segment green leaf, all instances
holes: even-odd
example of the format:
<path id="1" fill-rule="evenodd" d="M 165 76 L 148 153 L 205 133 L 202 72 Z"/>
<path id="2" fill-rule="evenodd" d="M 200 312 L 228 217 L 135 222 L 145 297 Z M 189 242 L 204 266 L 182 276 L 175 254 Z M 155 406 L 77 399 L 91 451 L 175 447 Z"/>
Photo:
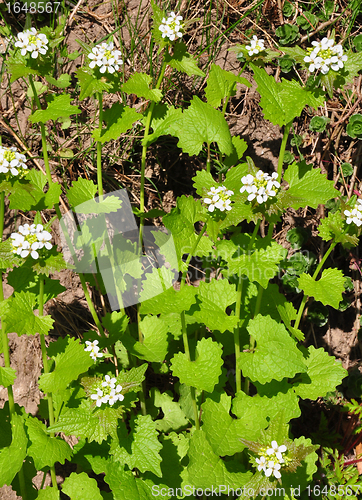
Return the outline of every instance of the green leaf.
<path id="1" fill-rule="evenodd" d="M 24 334 L 31 335 L 38 333 L 46 335 L 48 334 L 54 322 L 50 315 L 42 316 L 35 316 L 33 311 L 35 306 L 35 296 L 29 292 L 16 293 L 3 302 L 0 303 L 0 313 L 7 333 L 15 332 L 20 336 Z"/>
<path id="2" fill-rule="evenodd" d="M 10 196 L 10 209 L 33 210 L 41 211 L 45 209 L 52 209 L 54 204 L 58 202 L 61 191 L 60 185 L 56 184 L 49 186 L 47 193 L 42 192 L 47 181 L 46 175 L 41 172 L 34 169 L 31 169 L 26 175 L 26 180 L 24 183 L 24 179 L 15 182 L 14 187 Z"/>
<path id="3" fill-rule="evenodd" d="M 107 82 L 105 78 L 101 78 L 99 79 L 94 76 L 94 72 L 89 68 L 80 68 L 76 71 L 76 75 L 78 79 L 81 89 L 79 97 L 80 100 L 84 100 L 86 98 L 91 96 L 96 93 L 101 93 L 104 91 L 108 91 L 112 86 L 111 82 Z"/>
<path id="4" fill-rule="evenodd" d="M 71 500 L 102 500 L 103 498 L 98 488 L 97 483 L 95 479 L 89 477 L 84 471 L 79 474 L 72 472 L 70 476 L 65 479 L 62 485 L 62 492 L 69 496 Z"/>
<path id="5" fill-rule="evenodd" d="M 24 460 L 26 456 L 27 444 L 28 443 L 24 428 L 23 419 L 15 413 L 12 417 L 12 440 L 10 446 L 0 449 L 0 488 L 5 485 L 10 485 L 18 471 L 21 469 Z"/>
<path id="6" fill-rule="evenodd" d="M 299 34 L 299 27 L 291 24 L 285 23 L 277 28 L 274 33 L 281 39 L 279 40 L 281 45 L 285 45 L 293 43 L 295 41 Z"/>
<path id="7" fill-rule="evenodd" d="M 9 60 L 7 64 L 8 72 L 11 76 L 10 83 L 12 83 L 18 79 L 24 77 L 26 77 L 30 75 L 39 75 L 39 71 L 38 71 L 34 68 L 29 67 L 24 64 L 22 61 L 22 63 L 16 62 L 14 59 L 14 62 Z"/>
<path id="8" fill-rule="evenodd" d="M 37 260 L 35 260 L 32 266 L 33 269 L 36 273 L 41 274 L 48 276 L 52 273 L 58 272 L 68 267 L 66 263 L 63 258 L 62 253 L 58 252 L 56 246 L 53 246 L 52 249 L 45 252 L 45 256 L 41 257 Z"/>
<path id="9" fill-rule="evenodd" d="M 318 280 L 314 280 L 310 275 L 303 273 L 298 280 L 299 286 L 304 292 L 306 295 L 314 297 L 314 299 L 321 302 L 325 305 L 330 305 L 336 309 L 337 309 L 342 299 L 342 294 L 344 291 L 344 283 L 345 279 L 341 270 L 333 268 L 330 268 L 323 270 L 321 278 Z"/>
<path id="10" fill-rule="evenodd" d="M 279 381 L 286 377 L 293 377 L 296 373 L 305 372 L 306 368 L 303 356 L 298 348 L 296 343 L 290 336 L 284 326 L 267 316 L 258 315 L 249 322 L 247 329 L 249 333 L 256 341 L 256 347 L 253 352 L 244 352 L 240 354 L 239 363 L 245 377 L 249 377 L 253 381 L 257 381 L 262 384 L 269 382 L 274 379 Z"/>
<path id="11" fill-rule="evenodd" d="M 164 61 L 170 66 L 179 71 L 185 73 L 189 76 L 199 76 L 204 77 L 205 73 L 198 67 L 196 62 L 194 58 L 187 52 L 187 48 L 185 42 L 179 41 L 174 44 L 173 49 L 173 54 L 171 55 L 167 51 L 164 57 Z"/>
<path id="12" fill-rule="evenodd" d="M 225 493 L 228 487 L 236 489 L 241 488 L 251 478 L 252 472 L 245 472 L 240 463 L 234 463 L 235 467 L 230 467 L 233 463 L 231 462 L 226 463 L 217 455 L 213 452 L 212 448 L 207 439 L 206 433 L 201 430 L 196 430 L 190 440 L 190 445 L 188 455 L 189 459 L 188 472 L 190 482 L 197 488 L 201 488 L 205 489 L 213 486 L 218 490 L 221 486 L 226 488 Z M 230 472 L 236 468 L 237 472 Z"/>
<path id="13" fill-rule="evenodd" d="M 90 180 L 80 178 L 76 181 L 74 181 L 71 187 L 67 192 L 67 197 L 69 202 L 73 209 L 85 202 L 94 198 L 94 196 L 97 191 L 97 186 Z"/>
<path id="14" fill-rule="evenodd" d="M 158 478 L 162 476 L 160 467 L 161 457 L 159 453 L 162 446 L 158 439 L 158 433 L 156 429 L 156 424 L 149 415 L 144 416 L 140 415 L 132 419 L 130 424 L 132 432 L 128 435 L 125 424 L 121 423 L 118 428 L 118 443 L 112 441 L 110 453 L 114 456 L 115 460 L 128 465 L 130 469 L 136 467 L 142 472 L 148 471 L 153 472 Z"/>
<path id="15" fill-rule="evenodd" d="M 258 85 L 257 90 L 261 96 L 260 105 L 263 109 L 264 117 L 275 125 L 285 125 L 300 115 L 306 105 L 308 105 L 316 109 L 324 103 L 324 94 L 317 96 L 301 87 L 299 83 L 294 80 L 289 81 L 282 78 L 282 83 L 277 83 L 272 75 L 268 75 L 265 69 L 259 68 L 251 63 L 254 74 L 254 79 Z"/>
<path id="16" fill-rule="evenodd" d="M 296 201 L 290 205 L 292 208 L 297 209 L 301 207 L 309 206 L 316 209 L 319 204 L 325 204 L 329 199 L 334 198 L 340 195 L 339 191 L 333 187 L 334 182 L 326 179 L 326 174 L 322 174 L 320 169 L 304 163 L 294 163 L 288 167 L 288 168 L 284 174 L 284 179 L 289 185 L 287 192 L 289 196 L 294 197 Z"/>
<path id="17" fill-rule="evenodd" d="M 173 105 L 169 107 L 165 104 L 157 104 L 154 108 L 152 115 L 151 126 L 153 130 L 153 133 L 149 135 L 142 140 L 142 146 L 147 145 L 148 146 L 157 140 L 157 138 L 163 135 L 169 135 L 176 136 L 178 128 L 177 125 L 182 119 L 182 112 L 181 108 L 175 109 Z"/>
<path id="18" fill-rule="evenodd" d="M 234 150 L 232 153 L 224 158 L 223 163 L 226 166 L 230 167 L 238 163 L 238 162 L 242 157 L 244 153 L 248 148 L 248 144 L 246 143 L 244 139 L 240 139 L 237 135 L 232 137 L 232 142 Z"/>
<path id="19" fill-rule="evenodd" d="M 195 361 L 189 361 L 186 354 L 179 352 L 171 359 L 171 368 L 173 375 L 180 378 L 180 382 L 196 388 L 200 390 L 204 390 L 211 393 L 218 381 L 222 371 L 221 367 L 223 363 L 222 356 L 222 349 L 221 345 L 215 342 L 210 338 L 203 338 L 197 342 L 196 348 Z"/>
<path id="20" fill-rule="evenodd" d="M 161 394 L 159 390 L 155 387 L 151 389 L 151 397 L 155 406 L 161 408 L 164 416 L 160 419 L 155 420 L 155 425 L 157 430 L 161 432 L 167 433 L 172 430 L 176 431 L 188 425 L 189 422 L 185 415 L 184 411 L 180 407 L 179 403 L 173 400 L 172 396 L 165 392 Z"/>
<path id="21" fill-rule="evenodd" d="M 140 322 L 139 326 L 143 337 L 143 342 L 136 341 L 129 335 L 125 334 L 122 338 L 122 342 L 130 353 L 136 356 L 140 359 L 143 359 L 150 362 L 157 362 L 162 363 L 167 355 L 168 347 L 168 330 L 165 323 L 156 316 L 147 316 Z"/>
<path id="22" fill-rule="evenodd" d="M 112 107 L 104 111 L 103 118 L 107 125 L 107 128 L 100 131 L 99 128 L 95 129 L 92 134 L 92 137 L 103 144 L 108 141 L 113 140 L 117 140 L 121 134 L 127 131 L 132 127 L 134 123 L 141 119 L 141 115 L 134 109 L 116 102 L 112 106 Z"/>
<path id="23" fill-rule="evenodd" d="M 8 239 L 0 243 L 0 269 L 5 270 L 9 268 L 13 268 L 15 266 L 19 266 L 23 261 L 23 259 L 17 255 L 13 253 L 13 248 L 11 242 L 12 241 L 9 237 Z"/>
<path id="24" fill-rule="evenodd" d="M 278 264 L 285 258 L 286 252 L 284 248 L 273 240 L 268 246 L 262 238 L 256 238 L 254 243 L 256 248 L 253 252 L 247 249 L 251 236 L 245 234 L 234 237 L 230 240 L 223 240 L 217 244 L 217 255 L 219 255 L 228 262 L 228 269 L 223 271 L 224 276 L 229 276 L 233 274 L 238 275 L 246 274 L 250 281 L 259 283 L 264 289 L 267 288 L 269 281 L 278 273 L 279 269 Z"/>
<path id="25" fill-rule="evenodd" d="M 200 200 L 195 201 L 193 197 L 180 196 L 177 200 L 177 205 L 170 213 L 163 217 L 163 222 L 166 228 L 171 231 L 177 255 L 178 265 L 178 270 L 186 271 L 182 258 L 185 253 L 190 253 L 198 237 L 195 233 L 194 223 L 204 219 L 204 215 L 207 211 L 201 204 Z M 199 256 L 208 255 L 212 250 L 212 242 L 208 237 L 202 236 L 200 241 L 196 248 L 195 255 Z M 161 240 L 160 236 L 157 240 L 158 245 Z M 171 255 L 173 262 L 174 256 L 173 251 Z"/>
<path id="26" fill-rule="evenodd" d="M 192 304 L 195 303 L 197 290 L 195 287 L 185 287 L 181 290 L 177 291 L 167 283 L 168 289 L 162 293 L 156 295 L 156 291 L 160 289 L 155 286 L 152 288 L 144 288 L 147 292 L 146 298 L 148 296 L 154 297 L 143 302 L 144 292 L 141 292 L 140 299 L 142 302 L 140 312 L 142 314 L 155 314 L 153 315 L 175 313 L 181 314 L 181 312 L 189 310 Z M 150 279 L 149 277 L 146 282 L 147 283 Z M 156 284 L 159 285 L 159 280 Z"/>
<path id="27" fill-rule="evenodd" d="M 62 438 L 50 437 L 47 433 L 46 425 L 36 418 L 29 415 L 25 422 L 29 439 L 29 444 L 27 454 L 33 458 L 35 467 L 39 470 L 45 467 L 52 467 L 57 462 L 64 464 L 66 460 L 70 460 L 73 454 L 71 448 Z"/>
<path id="28" fill-rule="evenodd" d="M 136 94 L 138 98 L 142 97 L 148 100 L 156 102 L 160 101 L 162 97 L 162 91 L 158 89 L 149 88 L 152 82 L 152 78 L 148 74 L 136 72 L 129 78 L 127 82 L 122 85 L 122 90 L 128 94 Z"/>
<path id="29" fill-rule="evenodd" d="M 59 500 L 60 498 L 60 494 L 59 489 L 55 487 L 47 486 L 46 488 L 39 490 L 36 500 Z"/>
<path id="30" fill-rule="evenodd" d="M 261 423 L 256 411 L 254 417 L 250 422 L 250 413 L 247 418 L 235 419 L 230 416 L 231 397 L 223 393 L 220 398 L 220 402 L 216 402 L 211 399 L 207 399 L 202 405 L 202 418 L 203 424 L 202 429 L 205 433 L 214 453 L 219 456 L 231 456 L 241 451 L 245 448 L 240 439 L 253 439 L 258 437 L 259 430 L 255 433 L 254 418 Z M 266 426 L 266 420 L 262 423 Z"/>
<path id="31" fill-rule="evenodd" d="M 355 114 L 350 117 L 349 122 L 346 128 L 346 131 L 348 135 L 352 138 L 356 138 L 361 139 L 362 137 L 362 115 L 360 114 Z"/>
<path id="32" fill-rule="evenodd" d="M 201 281 L 197 290 L 197 297 L 198 301 L 197 306 L 192 307 L 191 311 L 193 320 L 206 325 L 211 330 L 218 330 L 223 333 L 227 330 L 233 330 L 238 322 L 238 318 L 226 314 L 225 309 L 236 302 L 237 296 L 235 285 L 231 284 L 226 280 L 219 280 L 213 279 L 208 283 Z"/>
<path id="33" fill-rule="evenodd" d="M 300 377 L 302 381 L 298 384 L 294 382 L 293 387 L 297 395 L 304 399 L 316 400 L 320 397 L 324 397 L 328 392 L 335 391 L 336 387 L 341 384 L 342 380 L 347 376 L 347 371 L 343 368 L 341 363 L 336 361 L 334 357 L 329 355 L 323 348 L 315 349 L 312 345 L 308 349 L 308 356 L 305 360 L 308 369 L 306 373 L 302 373 Z"/>
<path id="34" fill-rule="evenodd" d="M 183 113 L 182 120 L 179 125 L 175 134 L 179 139 L 178 145 L 182 150 L 190 155 L 198 155 L 200 152 L 204 143 L 210 144 L 216 141 L 221 152 L 227 155 L 233 154 L 233 147 L 230 132 L 226 121 L 222 113 L 208 104 L 203 102 L 196 96 L 194 96 L 189 107 Z"/>
<path id="35" fill-rule="evenodd" d="M 236 75 L 229 71 L 224 70 L 219 66 L 215 64 L 212 64 L 209 74 L 205 91 L 206 98 L 208 103 L 215 108 L 219 107 L 223 99 L 235 95 L 236 91 L 236 83 L 239 83 L 251 88 L 251 84 L 244 78 Z"/>
<path id="36" fill-rule="evenodd" d="M 70 104 L 70 94 L 62 94 L 60 95 L 55 95 L 52 99 L 48 101 L 48 106 L 46 110 L 37 110 L 28 118 L 31 123 L 36 123 L 40 122 L 45 123 L 49 120 L 53 120 L 54 121 L 61 117 L 68 117 L 72 115 L 81 113 L 81 110 L 76 106 Z"/>
<path id="37" fill-rule="evenodd" d="M 326 127 L 326 126 L 330 120 L 328 117 L 322 116 L 314 116 L 311 120 L 309 125 L 309 129 L 315 132 L 317 132 L 321 133 L 325 131 Z"/>
<path id="38" fill-rule="evenodd" d="M 359 240 L 357 235 L 352 235 L 345 232 L 344 227 L 344 222 L 341 213 L 338 211 L 334 213 L 329 212 L 327 217 L 321 220 L 318 229 L 319 236 L 325 241 L 330 241 L 332 238 L 336 243 L 340 243 L 344 246 L 354 246 L 358 245 Z"/>
<path id="39" fill-rule="evenodd" d="M 62 89 L 69 87 L 71 84 L 71 75 L 66 73 L 63 74 L 62 73 L 58 79 L 53 78 L 51 75 L 46 75 L 46 79 L 48 83 Z"/>
<path id="40" fill-rule="evenodd" d="M 16 372 L 13 368 L 7 367 L 9 368 L 4 367 L 0 367 L 0 385 L 4 387 L 8 387 L 14 384 L 14 382 L 16 378 Z"/>
<path id="41" fill-rule="evenodd" d="M 44 373 L 39 380 L 39 385 L 45 393 L 57 393 L 67 388 L 67 387 L 72 381 L 77 379 L 80 374 L 86 372 L 89 367 L 93 365 L 93 361 L 90 357 L 89 352 L 84 351 L 84 346 L 77 340 L 68 337 L 65 339 L 59 339 L 56 343 L 59 347 L 59 353 L 54 357 L 55 363 L 55 369 L 50 373 Z"/>

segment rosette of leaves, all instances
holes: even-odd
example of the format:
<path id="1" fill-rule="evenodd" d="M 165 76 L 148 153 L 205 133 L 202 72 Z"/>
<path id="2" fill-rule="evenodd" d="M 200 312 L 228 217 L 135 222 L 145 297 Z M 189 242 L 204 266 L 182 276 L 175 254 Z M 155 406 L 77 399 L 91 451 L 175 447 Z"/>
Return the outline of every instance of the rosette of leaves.
<path id="1" fill-rule="evenodd" d="M 278 64 L 280 68 L 282 73 L 289 73 L 296 62 L 295 60 L 288 55 L 285 55 L 278 59 Z"/>
<path id="2" fill-rule="evenodd" d="M 311 121 L 309 125 L 310 130 L 314 132 L 318 132 L 320 133 L 325 131 L 326 127 L 330 120 L 329 118 L 322 116 L 314 116 Z"/>
<path id="3" fill-rule="evenodd" d="M 277 28 L 275 32 L 279 39 L 280 44 L 283 45 L 287 45 L 292 43 L 297 39 L 299 34 L 299 30 L 298 26 L 295 26 L 287 23 Z"/>
<path id="4" fill-rule="evenodd" d="M 349 136 L 354 139 L 355 138 L 361 139 L 362 137 L 362 115 L 360 114 L 356 114 L 352 116 L 351 117 L 347 126 L 346 131 Z"/>
<path id="5" fill-rule="evenodd" d="M 300 227 L 296 227 L 291 229 L 287 232 L 286 239 L 291 245 L 292 249 L 300 249 L 306 241 L 310 238 L 311 234 L 310 230 Z"/>
<path id="6" fill-rule="evenodd" d="M 323 327 L 328 321 L 329 313 L 328 308 L 318 301 L 314 301 L 308 308 L 307 316 L 307 320 L 319 327 Z"/>

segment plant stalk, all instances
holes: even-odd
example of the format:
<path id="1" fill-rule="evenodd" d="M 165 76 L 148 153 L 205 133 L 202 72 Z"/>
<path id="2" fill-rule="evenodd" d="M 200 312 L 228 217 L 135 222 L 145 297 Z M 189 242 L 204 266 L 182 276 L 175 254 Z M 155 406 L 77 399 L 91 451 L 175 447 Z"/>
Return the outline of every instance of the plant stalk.
<path id="1" fill-rule="evenodd" d="M 44 373 L 49 373 L 49 369 L 46 349 L 45 340 L 45 335 L 40 332 L 40 337 L 42 356 Z M 39 316 L 43 316 L 44 310 L 44 279 L 40 277 L 39 284 Z M 49 423 L 51 427 L 55 423 L 53 402 L 51 393 L 47 393 L 46 397 L 48 405 L 49 419 Z M 55 471 L 55 467 L 53 464 L 50 468 L 50 470 L 53 487 L 57 488 L 57 483 Z M 54 433 L 50 433 L 50 437 L 54 437 Z"/>
<path id="2" fill-rule="evenodd" d="M 312 277 L 314 281 L 316 279 L 326 260 L 332 251 L 335 247 L 337 243 L 333 241 L 323 257 L 316 270 Z M 296 320 L 294 326 L 294 328 L 299 328 L 299 326 L 304 308 L 306 303 L 308 299 L 308 296 L 304 295 L 298 311 Z"/>
<path id="3" fill-rule="evenodd" d="M 283 164 L 285 151 L 288 138 L 290 129 L 292 125 L 293 121 L 291 121 L 284 126 L 284 129 L 282 141 L 279 154 L 278 163 L 277 174 L 278 172 L 278 183 L 281 180 Z"/>
<path id="4" fill-rule="evenodd" d="M 103 193 L 102 170 L 102 144 L 99 140 L 97 143 L 97 175 L 98 193 L 101 202 L 103 198 Z M 99 135 L 101 136 L 102 131 L 103 115 L 103 97 L 102 92 L 98 92 L 99 110 Z"/>

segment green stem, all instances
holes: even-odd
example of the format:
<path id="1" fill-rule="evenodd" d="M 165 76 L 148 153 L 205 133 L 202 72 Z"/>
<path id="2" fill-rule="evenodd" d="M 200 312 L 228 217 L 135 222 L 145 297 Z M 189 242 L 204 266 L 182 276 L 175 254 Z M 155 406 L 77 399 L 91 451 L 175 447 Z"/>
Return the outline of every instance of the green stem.
<path id="1" fill-rule="evenodd" d="M 105 336 L 103 327 L 100 322 L 92 302 L 89 295 L 84 276 L 81 272 L 79 275 L 85 297 L 94 321 L 102 336 Z M 43 123 L 40 123 L 42 140 L 43 154 L 44 161 L 46 169 L 47 179 L 50 187 L 53 181 L 51 175 L 48 156 L 46 145 L 45 127 Z M 62 216 L 60 210 L 58 202 L 54 206 L 57 216 L 61 224 L 64 236 L 70 249 L 73 247 L 72 242 L 71 242 L 66 229 L 62 224 Z M 29 80 L 38 109 L 41 109 L 40 101 L 38 96 L 36 90 L 33 80 L 32 75 L 29 75 Z"/>
<path id="2" fill-rule="evenodd" d="M 145 198 L 144 193 L 145 178 L 146 156 L 147 152 L 149 131 L 152 119 L 152 116 L 155 105 L 155 101 L 152 101 L 147 113 L 145 125 L 144 137 L 143 142 L 141 158 L 141 176 L 140 199 L 140 212 L 144 213 Z M 142 389 L 139 394 L 141 409 L 143 415 L 147 414 L 145 399 L 145 383 L 142 384 Z M 140 217 L 139 240 L 139 252 L 142 253 L 143 245 L 143 237 L 144 217 Z M 140 344 L 143 343 L 143 337 L 140 325 L 141 320 L 140 309 L 140 303 L 137 303 L 137 310 L 138 334 Z M 166 67 L 166 63 L 164 60 L 160 72 L 155 88 L 159 90 L 163 79 Z"/>
<path id="3" fill-rule="evenodd" d="M 234 335 L 235 357 L 235 370 L 236 388 L 236 392 L 241 392 L 241 369 L 238 365 L 238 361 L 240 357 L 240 327 L 241 329 L 240 320 L 240 315 L 242 298 L 243 286 L 244 281 L 242 276 L 239 276 L 237 287 L 237 294 L 235 312 L 235 316 L 238 320 L 237 326 L 234 330 Z"/>
<path id="4" fill-rule="evenodd" d="M 312 277 L 314 281 L 316 279 L 326 260 L 336 245 L 337 243 L 333 241 L 323 257 L 316 270 Z M 308 300 L 308 296 L 304 295 L 303 299 L 300 305 L 297 315 L 296 322 L 295 320 L 294 328 L 299 328 L 299 326 L 304 308 L 307 301 Z"/>
<path id="5" fill-rule="evenodd" d="M 52 179 L 51 175 L 48 155 L 46 139 L 46 134 L 45 127 L 44 123 L 40 122 L 41 134 L 42 141 L 43 157 L 46 170 L 47 179 L 49 184 L 49 188 L 52 183 Z M 33 93 L 35 101 L 39 110 L 41 110 L 41 104 L 38 96 L 36 90 L 32 76 L 33 75 L 29 75 L 29 80 Z"/>
<path id="6" fill-rule="evenodd" d="M 206 171 L 208 173 L 210 173 L 211 165 L 210 145 L 210 143 L 207 143 L 207 154 Z M 220 179 L 219 177 L 219 181 L 220 183 Z"/>
<path id="7" fill-rule="evenodd" d="M 45 335 L 40 332 L 40 337 L 42 356 L 43 363 L 44 373 L 49 373 L 49 369 L 46 349 L 45 340 Z M 39 316 L 43 316 L 44 308 L 44 279 L 41 277 L 39 281 Z M 52 394 L 47 392 L 46 397 L 48 403 L 49 421 L 50 427 L 55 423 Z M 57 488 L 57 484 L 54 464 L 50 469 L 51 476 L 53 487 Z M 54 433 L 50 433 L 50 437 L 54 437 Z"/>
<path id="8" fill-rule="evenodd" d="M 278 181 L 280 182 L 281 178 L 285 151 L 288 138 L 290 129 L 292 125 L 293 121 L 290 122 L 284 126 L 284 129 L 282 141 L 279 154 L 278 163 L 278 167 L 277 171 L 278 175 Z"/>
<path id="9" fill-rule="evenodd" d="M 100 200 L 102 200 L 103 196 L 102 170 L 102 144 L 99 140 L 97 143 L 97 176 L 98 192 Z M 100 137 L 102 132 L 103 114 L 103 97 L 102 92 L 98 92 L 99 110 L 99 135 Z"/>
<path id="10" fill-rule="evenodd" d="M 182 276 L 180 286 L 180 292 L 185 285 L 188 267 L 191 259 L 194 254 L 199 243 L 202 237 L 206 230 L 207 225 L 205 224 L 203 228 L 199 234 L 197 239 L 187 258 L 186 263 L 186 271 L 182 273 Z M 191 361 L 190 351 L 189 346 L 186 325 L 185 314 L 185 310 L 181 314 L 182 333 L 185 353 L 187 357 L 188 361 Z M 195 423 L 196 429 L 199 430 L 200 426 L 199 417 L 196 400 L 196 392 L 194 387 L 190 386 L 191 397 Z"/>
<path id="11" fill-rule="evenodd" d="M 10 368 L 10 358 L 8 337 L 6 331 L 5 323 L 1 320 L 1 331 L 2 349 L 4 357 L 4 364 L 5 368 Z M 13 389 L 11 385 L 7 387 L 9 406 L 9 410 L 10 418 L 12 422 L 12 434 L 14 434 L 15 428 L 15 424 L 13 421 L 13 417 L 15 414 L 15 404 L 14 400 Z M 3 190 L 0 194 L 0 242 L 2 241 L 4 224 L 5 202 L 5 194 Z M 28 499 L 25 481 L 25 477 L 23 468 L 22 466 L 18 473 L 18 475 L 20 486 L 20 490 L 23 500 L 27 500 Z M 3 302 L 4 300 L 3 285 L 3 273 L 0 272 L 0 301 Z"/>

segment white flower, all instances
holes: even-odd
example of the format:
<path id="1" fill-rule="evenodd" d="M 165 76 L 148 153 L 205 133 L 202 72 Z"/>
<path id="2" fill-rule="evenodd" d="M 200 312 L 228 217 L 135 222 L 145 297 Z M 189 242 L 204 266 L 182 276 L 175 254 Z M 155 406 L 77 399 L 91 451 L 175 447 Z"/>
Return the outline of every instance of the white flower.
<path id="1" fill-rule="evenodd" d="M 239 189 L 242 194 L 245 190 L 248 194 L 247 200 L 251 201 L 255 199 L 260 204 L 266 202 L 270 198 L 276 196 L 277 191 L 280 187 L 280 183 L 276 179 L 278 178 L 278 174 L 275 172 L 271 175 L 259 170 L 255 176 L 248 174 L 241 179 L 243 186 Z"/>
<path id="2" fill-rule="evenodd" d="M 10 171 L 12 175 L 16 176 L 20 173 L 27 169 L 26 162 L 26 157 L 18 152 L 16 148 L 12 147 L 7 148 L 7 147 L 0 146 L 0 172 L 5 174 Z"/>
<path id="3" fill-rule="evenodd" d="M 351 210 L 345 210 L 343 214 L 347 216 L 346 221 L 347 224 L 351 224 L 352 222 L 358 226 L 359 228 L 362 224 L 362 199 L 358 199 L 353 209 Z"/>
<path id="4" fill-rule="evenodd" d="M 91 351 L 97 349 L 99 349 L 98 345 L 99 341 L 97 340 L 92 341 L 94 342 L 89 341 L 85 341 L 85 344 L 88 346 L 83 350 L 87 351 Z"/>
<path id="5" fill-rule="evenodd" d="M 114 389 L 112 389 L 108 397 L 108 401 L 111 406 L 119 399 L 117 394 L 116 394 Z"/>
<path id="6" fill-rule="evenodd" d="M 98 66 L 101 73 L 108 72 L 112 74 L 120 69 L 120 65 L 122 65 L 123 61 L 120 56 L 121 56 L 121 52 L 118 50 L 114 50 L 114 46 L 113 42 L 107 43 L 103 42 L 102 44 L 96 45 L 88 55 L 91 60 L 88 66 L 92 69 Z"/>
<path id="7" fill-rule="evenodd" d="M 91 398 L 92 399 L 96 401 L 96 406 L 99 407 L 101 406 L 104 401 L 103 392 L 101 389 L 97 389 L 97 393 L 90 396 Z"/>
<path id="8" fill-rule="evenodd" d="M 308 48 L 309 55 L 303 58 L 306 63 L 311 63 L 308 68 L 310 72 L 321 69 L 320 70 L 323 75 L 328 74 L 330 68 L 335 71 L 338 71 L 344 67 L 344 62 L 347 62 L 348 56 L 343 54 L 343 47 L 340 45 L 334 45 L 334 39 L 329 39 L 325 36 L 320 42 L 312 41 L 313 48 Z"/>
<path id="9" fill-rule="evenodd" d="M 48 40 L 45 34 L 39 34 L 35 28 L 31 28 L 17 34 L 18 41 L 15 43 L 15 47 L 21 48 L 21 55 L 24 56 L 28 54 L 26 53 L 31 53 L 31 57 L 34 59 L 38 57 L 39 53 L 45 55 L 48 49 Z"/>
<path id="10" fill-rule="evenodd" d="M 249 56 L 252 57 L 252 56 L 257 54 L 260 52 L 265 50 L 264 41 L 263 39 L 258 39 L 256 35 L 254 35 L 249 45 L 245 47 L 248 51 Z"/>
<path id="11" fill-rule="evenodd" d="M 116 378 L 110 378 L 110 376 L 109 375 L 105 375 L 105 380 L 106 381 L 102 382 L 102 387 L 111 387 L 109 388 L 114 389 L 115 388 Z"/>
<path id="12" fill-rule="evenodd" d="M 233 208 L 230 205 L 232 201 L 228 198 L 234 194 L 234 192 L 228 189 L 224 186 L 220 186 L 216 188 L 212 186 L 207 194 L 211 197 L 204 198 L 204 203 L 209 204 L 208 211 L 213 212 L 216 208 L 221 211 L 225 211 L 225 210 L 229 211 Z"/>
<path id="13" fill-rule="evenodd" d="M 283 463 L 284 461 L 282 454 L 283 453 L 287 451 L 287 447 L 284 445 L 282 445 L 278 447 L 278 445 L 276 441 L 272 441 L 271 444 L 271 448 L 267 449 L 266 451 L 267 455 L 276 455 L 274 456 L 278 459 L 279 463 Z"/>
<path id="14" fill-rule="evenodd" d="M 38 251 L 44 247 L 48 250 L 52 248 L 52 245 L 48 242 L 51 238 L 51 234 L 43 229 L 43 225 L 39 224 L 36 227 L 35 223 L 31 225 L 26 224 L 19 226 L 18 233 L 11 233 L 13 252 L 19 255 L 23 258 L 27 257 L 30 254 L 33 259 L 38 259 L 39 255 Z"/>
<path id="15" fill-rule="evenodd" d="M 278 463 L 270 460 L 266 466 L 265 473 L 266 477 L 270 477 L 273 474 L 275 478 L 281 478 L 281 474 L 279 471 L 281 467 L 282 466 Z"/>
<path id="16" fill-rule="evenodd" d="M 258 471 L 259 471 L 263 470 L 265 473 L 266 467 L 266 460 L 265 456 L 261 456 L 259 460 L 258 458 L 255 459 L 258 464 Z"/>
<path id="17" fill-rule="evenodd" d="M 175 39 L 182 38 L 183 35 L 184 25 L 181 21 L 183 20 L 182 16 L 178 16 L 173 12 L 171 12 L 168 18 L 163 18 L 162 23 L 159 27 L 159 29 L 162 33 L 162 38 L 167 38 L 171 41 L 174 41 Z"/>

